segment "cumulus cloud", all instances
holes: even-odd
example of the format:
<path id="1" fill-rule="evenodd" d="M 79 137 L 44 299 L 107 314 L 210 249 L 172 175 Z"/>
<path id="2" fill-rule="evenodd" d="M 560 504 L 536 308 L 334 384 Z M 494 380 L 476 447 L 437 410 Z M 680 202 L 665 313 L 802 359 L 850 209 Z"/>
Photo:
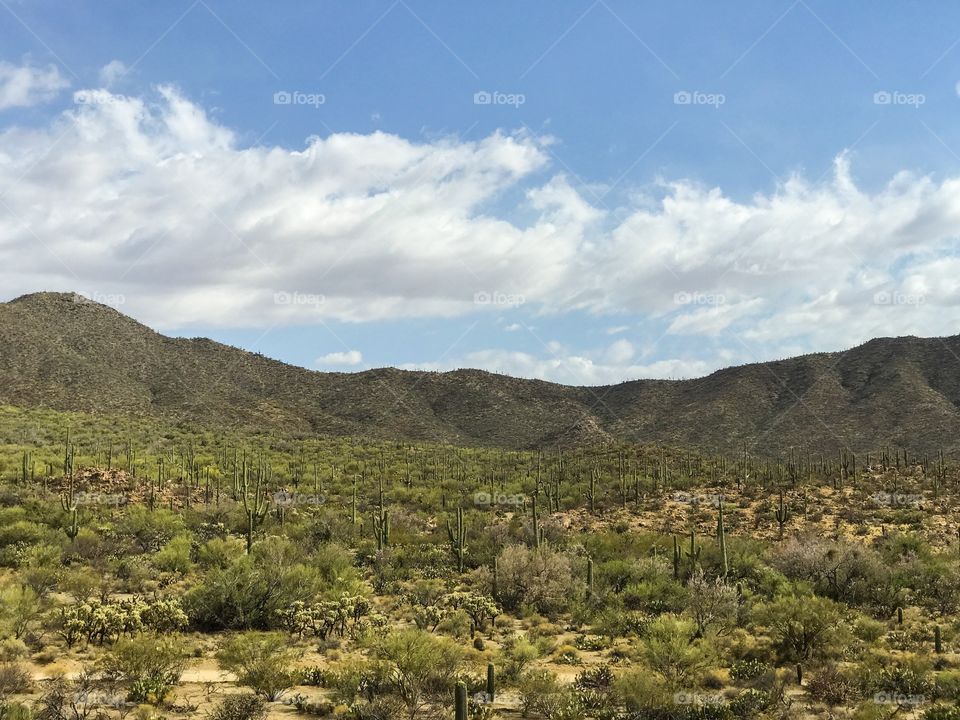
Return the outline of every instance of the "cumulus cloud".
<path id="1" fill-rule="evenodd" d="M 127 66 L 122 61 L 114 59 L 102 67 L 99 72 L 100 83 L 106 88 L 112 87 L 127 74 L 128 70 Z"/>
<path id="2" fill-rule="evenodd" d="M 0 62 L 0 110 L 18 107 L 28 107 L 50 101 L 69 85 L 68 80 L 62 76 L 58 68 L 54 65 L 39 67 L 27 64 L 19 66 L 6 62 Z"/>
<path id="3" fill-rule="evenodd" d="M 592 353 L 571 353 L 551 352 L 545 355 L 499 349 L 486 349 L 467 353 L 455 359 L 438 362 L 404 364 L 401 368 L 415 370 L 446 371 L 462 368 L 481 368 L 492 372 L 521 377 L 540 379 L 563 384 L 586 385 L 607 385 L 627 380 L 647 378 L 670 379 L 683 379 L 701 376 L 713 369 L 712 363 L 706 361 L 673 359 L 659 360 L 643 364 L 638 363 L 618 362 L 618 358 L 591 357 Z"/>
<path id="4" fill-rule="evenodd" d="M 856 185 L 847 154 L 838 155 L 832 176 L 820 183 L 794 176 L 771 192 L 741 200 L 684 178 L 664 183 L 610 213 L 550 164 L 546 137 L 500 131 L 480 140 L 437 139 L 419 142 L 380 132 L 309 137 L 300 147 L 244 146 L 237 135 L 172 86 L 164 86 L 142 97 L 120 96 L 105 89 L 89 89 L 47 127 L 0 129 L 0 186 L 6 211 L 0 214 L 0 280 L 8 296 L 45 288 L 122 294 L 125 311 L 158 328 L 251 326 L 336 321 L 356 322 L 498 313 L 516 325 L 514 314 L 586 313 L 603 327 L 614 317 L 659 324 L 668 338 L 706 338 L 761 360 L 791 351 L 843 348 L 879 334 L 953 334 L 960 294 L 957 228 L 960 221 L 960 178 L 937 179 L 903 172 L 872 193 Z M 720 357 L 639 361 L 626 340 L 589 354 L 581 349 L 542 357 L 505 350 L 478 351 L 457 360 L 539 378 L 575 373 L 582 383 L 637 375 L 686 376 L 716 368 Z M 0 67 L 0 107 L 31 102 L 66 85 L 55 69 Z M 522 304 L 500 305 L 500 297 L 524 299 Z M 614 335 L 629 326 L 607 328 Z"/>
<path id="5" fill-rule="evenodd" d="M 315 361 L 318 366 L 354 366 L 362 364 L 363 360 L 362 353 L 356 349 L 342 352 L 332 352 L 320 357 Z"/>

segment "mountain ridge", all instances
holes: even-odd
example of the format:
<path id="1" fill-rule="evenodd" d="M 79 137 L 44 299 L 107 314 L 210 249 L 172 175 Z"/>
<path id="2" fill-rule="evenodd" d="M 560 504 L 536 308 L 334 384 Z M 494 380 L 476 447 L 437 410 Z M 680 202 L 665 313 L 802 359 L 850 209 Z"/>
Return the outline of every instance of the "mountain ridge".
<path id="1" fill-rule="evenodd" d="M 632 380 L 612 385 L 570 386 L 467 368 L 440 372 L 377 368 L 354 373 L 317 372 L 204 338 L 168 338 L 118 311 L 74 293 L 34 293 L 0 304 L 0 403 L 99 413 L 133 413 L 232 429 L 438 441 L 464 445 L 527 448 L 547 445 L 625 442 L 659 443 L 732 453 L 746 446 L 755 452 L 778 453 L 794 446 L 824 452 L 846 447 L 860 452 L 901 445 L 915 450 L 960 449 L 960 336 L 876 338 L 850 349 L 729 367 L 691 380 Z"/>

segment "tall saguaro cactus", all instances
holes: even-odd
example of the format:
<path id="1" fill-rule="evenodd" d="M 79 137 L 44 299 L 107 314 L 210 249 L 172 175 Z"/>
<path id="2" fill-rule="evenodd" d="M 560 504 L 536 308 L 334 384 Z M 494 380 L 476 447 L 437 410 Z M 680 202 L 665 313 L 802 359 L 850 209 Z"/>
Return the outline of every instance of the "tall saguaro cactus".
<path id="1" fill-rule="evenodd" d="M 381 473 L 379 480 L 378 501 L 378 505 L 373 517 L 373 529 L 378 551 L 389 545 L 390 537 L 390 522 L 389 511 L 386 510 L 384 501 L 383 478 Z"/>
<path id="2" fill-rule="evenodd" d="M 251 490 L 248 471 L 246 466 L 242 474 L 241 487 L 242 502 L 247 520 L 246 527 L 246 553 L 250 553 L 253 542 L 253 536 L 257 525 L 265 518 L 268 509 L 265 496 L 262 491 L 263 469 L 261 461 L 256 473 L 256 480 Z"/>
<path id="3" fill-rule="evenodd" d="M 67 489 L 60 496 L 61 507 L 68 513 L 68 522 L 67 526 L 64 530 L 68 538 L 72 540 L 76 538 L 79 532 L 79 517 L 77 504 L 74 489 L 74 481 L 72 475 L 68 481 Z"/>
<path id="4" fill-rule="evenodd" d="M 781 489 L 779 494 L 778 505 L 775 515 L 779 528 L 778 538 L 782 540 L 784 533 L 784 528 L 786 523 L 790 517 L 790 512 L 784 500 L 784 495 Z"/>
<path id="5" fill-rule="evenodd" d="M 720 495 L 718 502 L 718 511 L 717 534 L 723 569 L 723 577 L 726 578 L 729 573 L 728 557 L 726 543 L 726 533 L 724 515 L 723 499 Z"/>
<path id="6" fill-rule="evenodd" d="M 466 535 L 466 527 L 464 521 L 463 508 L 457 508 L 456 530 L 453 529 L 448 518 L 446 522 L 447 533 L 451 546 L 452 552 L 457 561 L 458 567 L 458 572 L 462 573 L 464 569 L 464 555 L 466 547 L 465 543 Z M 496 582 L 496 560 L 494 568 L 494 577 Z"/>

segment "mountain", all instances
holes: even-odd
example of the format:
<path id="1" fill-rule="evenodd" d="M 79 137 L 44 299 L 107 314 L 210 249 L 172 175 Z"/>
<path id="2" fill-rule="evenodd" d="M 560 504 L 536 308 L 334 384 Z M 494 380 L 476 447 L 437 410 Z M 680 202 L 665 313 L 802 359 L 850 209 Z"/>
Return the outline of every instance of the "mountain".
<path id="1" fill-rule="evenodd" d="M 734 453 L 746 446 L 754 452 L 779 453 L 793 446 L 826 453 L 845 447 L 861 452 L 894 445 L 920 451 L 960 450 L 960 336 L 928 339 L 912 337 L 876 339 L 842 353 L 821 353 L 724 369 L 701 379 L 679 381 L 641 380 L 600 387 L 573 387 L 468 369 L 442 373 L 379 369 L 356 373 L 321 373 L 294 366 L 205 339 L 168 338 L 114 310 L 74 294 L 38 293 L 0 304 L 0 400 L 1 404 L 124 415 L 143 415 L 221 428 L 439 441 L 462 445 L 516 448 L 625 441 L 655 443 Z"/>

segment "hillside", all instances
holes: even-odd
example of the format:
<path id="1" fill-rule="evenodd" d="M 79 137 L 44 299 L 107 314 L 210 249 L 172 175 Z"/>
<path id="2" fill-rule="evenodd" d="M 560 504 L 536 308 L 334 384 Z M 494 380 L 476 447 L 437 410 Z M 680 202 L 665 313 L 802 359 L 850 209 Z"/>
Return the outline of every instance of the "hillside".
<path id="1" fill-rule="evenodd" d="M 735 452 L 746 443 L 756 451 L 778 452 L 794 445 L 826 452 L 842 446 L 863 451 L 894 444 L 919 450 L 960 449 L 960 337 L 877 339 L 843 353 L 825 353 L 725 369 L 700 379 L 681 381 L 640 380 L 610 386 L 583 388 L 508 377 L 475 370 L 434 373 L 382 369 L 356 373 L 323 373 L 292 366 L 205 339 L 167 338 L 112 309 L 69 294 L 40 293 L 0 304 L 0 403 L 111 414 L 136 414 L 215 427 L 439 441 L 465 445 L 523 448 L 559 444 L 586 444 L 622 440 Z"/>

